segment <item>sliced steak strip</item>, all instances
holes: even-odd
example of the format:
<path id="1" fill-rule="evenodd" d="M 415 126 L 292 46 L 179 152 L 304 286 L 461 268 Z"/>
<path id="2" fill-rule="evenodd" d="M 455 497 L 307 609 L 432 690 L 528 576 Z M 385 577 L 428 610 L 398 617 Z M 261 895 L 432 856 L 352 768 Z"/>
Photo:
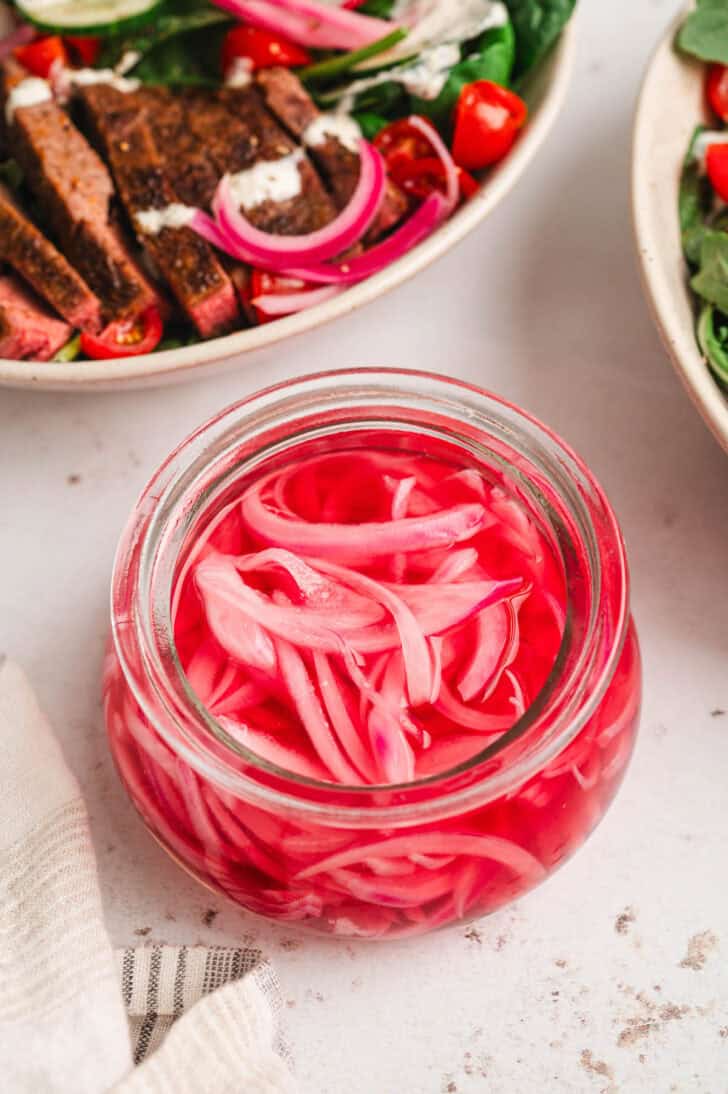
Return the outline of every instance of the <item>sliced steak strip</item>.
<path id="1" fill-rule="evenodd" d="M 30 291 L 13 275 L 1 275 L 0 280 L 0 357 L 13 360 L 50 360 L 72 336 L 72 328 L 52 314 L 41 300 Z"/>
<path id="2" fill-rule="evenodd" d="M 187 121 L 191 131 L 206 150 L 219 176 L 247 171 L 257 165 L 280 160 L 297 152 L 297 146 L 268 112 L 257 89 L 252 87 L 243 89 L 226 88 L 215 92 L 189 92 L 184 97 Z M 335 207 L 309 160 L 302 152 L 297 167 L 300 177 L 300 191 L 286 200 L 263 200 L 245 208 L 246 215 L 255 226 L 270 233 L 282 235 L 307 234 L 328 224 L 335 217 Z"/>
<path id="3" fill-rule="evenodd" d="M 239 315 L 234 288 L 209 244 L 186 227 L 164 227 L 156 234 L 142 229 L 136 219 L 138 214 L 152 210 L 162 210 L 179 202 L 179 197 L 166 174 L 162 158 L 157 150 L 145 113 L 132 98 L 107 85 L 100 84 L 81 88 L 80 97 L 87 119 L 110 165 L 121 201 L 137 231 L 138 238 L 181 306 L 203 337 L 212 337 L 229 332 L 235 326 Z"/>
<path id="4" fill-rule="evenodd" d="M 132 258 L 120 229 L 112 220 L 113 183 L 102 161 L 60 106 L 53 101 L 16 109 L 8 137 L 11 151 L 22 167 L 28 185 L 38 199 L 50 230 L 66 257 L 104 304 L 107 319 L 136 315 L 152 305 L 162 306 L 160 295 Z M 6 62 L 2 71 L 1 97 L 4 103 L 11 90 L 26 74 L 14 62 Z"/>
<path id="5" fill-rule="evenodd" d="M 256 77 L 267 107 L 297 141 L 304 142 L 307 131 L 324 117 L 296 75 L 286 68 L 260 69 Z M 338 211 L 343 209 L 351 198 L 359 178 L 360 156 L 334 135 L 318 143 L 308 145 L 309 154 L 322 175 L 332 194 Z M 397 224 L 406 213 L 408 205 L 406 197 L 394 183 L 389 179 L 382 205 L 367 235 L 369 242 L 378 239 Z"/>
<path id="6" fill-rule="evenodd" d="M 65 258 L 42 234 L 20 209 L 9 190 L 0 184 L 0 261 L 6 262 L 73 327 L 94 333 L 100 331 L 102 324 L 101 303 Z"/>
<path id="7" fill-rule="evenodd" d="M 208 209 L 221 176 L 212 162 L 208 152 L 190 128 L 187 119 L 184 104 L 179 95 L 161 87 L 144 87 L 134 94 L 135 103 L 144 111 L 158 152 L 163 160 L 166 173 L 181 203 Z"/>

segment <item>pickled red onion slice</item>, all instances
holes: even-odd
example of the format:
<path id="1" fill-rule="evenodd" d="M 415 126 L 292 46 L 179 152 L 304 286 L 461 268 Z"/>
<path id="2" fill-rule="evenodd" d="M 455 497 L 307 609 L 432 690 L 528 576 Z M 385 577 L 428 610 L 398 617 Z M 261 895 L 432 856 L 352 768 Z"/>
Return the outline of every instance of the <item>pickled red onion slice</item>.
<path id="1" fill-rule="evenodd" d="M 517 874 L 529 874 L 540 878 L 545 872 L 541 863 L 531 854 L 510 841 L 496 836 L 444 831 L 440 833 L 412 834 L 392 838 L 364 846 L 358 846 L 331 856 L 301 871 L 297 876 L 297 880 L 303 880 L 324 872 L 329 872 L 356 864 L 371 856 L 389 858 L 419 853 L 439 855 L 465 855 L 471 857 L 491 859 L 509 867 Z"/>
<path id="2" fill-rule="evenodd" d="M 482 505 L 475 503 L 461 505 L 423 517 L 412 517 L 382 522 L 370 522 L 365 528 L 351 525 L 319 524 L 293 520 L 267 506 L 262 499 L 259 486 L 246 493 L 242 503 L 243 517 L 250 531 L 257 537 L 308 557 L 327 558 L 340 562 L 365 563 L 372 557 L 402 552 L 422 551 L 436 547 L 448 547 L 471 538 L 480 530 L 487 517 Z"/>
<path id="3" fill-rule="evenodd" d="M 459 766 L 493 744 L 522 714 L 551 667 L 562 625 L 548 595 L 560 603 L 564 591 L 558 586 L 536 587 L 551 548 L 519 504 L 476 470 L 409 453 L 376 448 L 318 454 L 258 476 L 204 530 L 183 561 L 172 599 L 176 633 L 183 637 L 183 662 L 189 681 L 232 739 L 270 763 L 297 776 L 350 785 L 403 784 Z M 538 660 L 530 652 L 540 637 L 528 629 L 542 622 L 548 614 L 550 651 Z M 167 767 L 173 757 L 155 748 Z M 537 597 L 536 610 L 519 615 Z"/>

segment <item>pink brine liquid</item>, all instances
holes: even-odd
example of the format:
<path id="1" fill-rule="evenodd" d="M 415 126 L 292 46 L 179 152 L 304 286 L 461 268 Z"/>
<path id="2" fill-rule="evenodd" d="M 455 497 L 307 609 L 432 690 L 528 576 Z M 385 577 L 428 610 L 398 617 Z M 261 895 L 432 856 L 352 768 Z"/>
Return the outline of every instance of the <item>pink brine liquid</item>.
<path id="1" fill-rule="evenodd" d="M 471 765 L 516 725 L 548 683 L 559 657 L 568 613 L 564 571 L 552 532 L 489 471 L 444 455 L 408 452 L 379 432 L 368 447 L 341 447 L 262 471 L 202 524 L 180 558 L 170 604 L 175 644 L 186 681 L 222 731 L 211 747 L 232 771 L 250 771 L 250 752 L 272 770 L 335 788 L 376 787 L 384 804 L 403 786 L 434 778 Z M 611 801 L 631 753 L 639 702 L 639 655 L 632 630 L 607 693 L 579 733 L 540 772 L 484 804 L 439 821 L 392 828 L 347 826 L 345 811 L 336 822 L 247 800 L 190 767 L 146 719 L 128 690 L 112 655 L 107 676 L 107 719 L 114 756 L 131 796 L 159 840 L 200 879 L 257 913 L 345 935 L 371 938 L 411 934 L 487 913 L 535 885 L 581 844 Z"/>

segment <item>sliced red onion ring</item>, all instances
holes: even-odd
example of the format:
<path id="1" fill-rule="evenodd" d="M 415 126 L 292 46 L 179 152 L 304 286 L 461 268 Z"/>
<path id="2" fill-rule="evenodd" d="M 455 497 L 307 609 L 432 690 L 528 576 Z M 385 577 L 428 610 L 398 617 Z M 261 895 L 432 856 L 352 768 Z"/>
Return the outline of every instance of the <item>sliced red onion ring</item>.
<path id="1" fill-rule="evenodd" d="M 258 266 L 279 271 L 295 262 L 308 263 L 321 262 L 341 254 L 360 240 L 371 224 L 381 204 L 385 189 L 386 173 L 382 157 L 374 146 L 363 140 L 359 142 L 360 168 L 359 178 L 354 194 L 344 210 L 330 223 L 317 231 L 297 236 L 276 235 L 256 229 L 240 210 L 233 193 L 229 176 L 225 176 L 220 182 L 213 205 L 224 248 L 235 257 Z M 212 235 L 209 224 L 196 215 L 190 224 L 198 232 L 201 226 L 207 239 Z"/>
<path id="2" fill-rule="evenodd" d="M 320 22 L 362 35 L 371 36 L 366 45 L 377 41 L 396 28 L 396 24 L 373 17 L 354 13 L 344 8 L 314 0 L 276 0 L 276 6 L 304 17 L 315 19 Z"/>
<path id="3" fill-rule="evenodd" d="M 289 276 L 316 283 L 345 285 L 358 282 L 381 271 L 410 251 L 432 233 L 449 216 L 450 208 L 445 197 L 438 193 L 432 193 L 403 225 L 384 241 L 370 248 L 363 254 L 338 263 L 324 263 L 301 265 L 292 263 L 280 271 Z"/>
<path id="4" fill-rule="evenodd" d="M 460 194 L 459 182 L 456 164 L 451 154 L 434 125 L 425 118 L 418 115 L 413 115 L 408 118 L 409 125 L 420 131 L 431 144 L 437 156 L 443 165 L 446 183 L 446 200 L 449 207 L 448 212 L 451 213 L 457 206 Z"/>
<path id="5" fill-rule="evenodd" d="M 291 644 L 279 638 L 275 642 L 281 672 L 295 708 L 320 760 L 324 763 L 336 781 L 348 785 L 358 785 L 360 778 L 356 770 L 344 756 L 332 731 L 301 656 Z"/>
<path id="6" fill-rule="evenodd" d="M 296 877 L 296 881 L 311 877 L 323 872 L 337 870 L 354 865 L 371 856 L 380 858 L 405 857 L 416 852 L 439 855 L 464 855 L 474 858 L 491 859 L 509 867 L 518 875 L 530 875 L 536 878 L 543 877 L 546 871 L 535 856 L 511 841 L 497 836 L 460 833 L 443 831 L 427 833 L 415 833 L 400 837 L 394 837 L 367 845 L 361 845 L 331 856 L 303 870 Z"/>
<path id="7" fill-rule="evenodd" d="M 283 294 L 262 294 L 252 300 L 253 305 L 269 316 L 283 317 L 295 314 L 327 302 L 339 295 L 344 291 L 343 287 L 329 286 L 319 289 L 305 290 L 297 293 Z"/>
<path id="8" fill-rule="evenodd" d="M 378 556 L 426 550 L 435 547 L 445 547 L 471 538 L 479 532 L 487 518 L 485 508 L 478 503 L 461 504 L 423 517 L 411 517 L 384 523 L 370 522 L 363 524 L 315 524 L 282 516 L 270 509 L 261 498 L 263 482 L 251 487 L 242 498 L 242 512 L 244 521 L 255 536 L 311 558 L 331 558 L 347 563 L 370 560 Z"/>
<path id="9" fill-rule="evenodd" d="M 432 690 L 432 663 L 427 640 L 416 618 L 404 600 L 389 588 L 362 574 L 330 562 L 317 561 L 318 567 L 356 591 L 371 596 L 386 607 L 394 619 L 400 637 L 410 704 L 416 706 L 428 703 Z"/>
<path id="10" fill-rule="evenodd" d="M 307 0 L 278 0 L 274 3 L 267 0 L 212 0 L 217 6 L 254 26 L 279 34 L 310 48 L 355 50 L 374 43 L 396 28 L 397 24 Z"/>
<path id="11" fill-rule="evenodd" d="M 365 779 L 372 782 L 376 781 L 376 772 L 370 756 L 366 749 L 347 709 L 345 700 L 327 655 L 319 651 L 314 651 L 313 659 L 322 698 L 333 727 L 343 751 Z"/>

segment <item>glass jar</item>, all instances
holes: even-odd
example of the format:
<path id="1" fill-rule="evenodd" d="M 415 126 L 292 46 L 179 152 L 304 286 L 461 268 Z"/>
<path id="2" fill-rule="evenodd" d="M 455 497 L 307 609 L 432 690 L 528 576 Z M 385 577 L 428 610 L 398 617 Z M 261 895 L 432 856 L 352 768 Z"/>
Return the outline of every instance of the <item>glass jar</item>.
<path id="1" fill-rule="evenodd" d="M 411 935 L 481 916 L 520 896 L 551 873 L 581 845 L 605 813 L 626 771 L 637 729 L 641 690 L 640 655 L 629 611 L 629 581 L 624 547 L 615 515 L 588 469 L 551 431 L 516 408 L 472 386 L 429 374 L 383 370 L 359 370 L 313 376 L 266 390 L 223 412 L 182 443 L 151 480 L 133 513 L 118 550 L 112 585 L 112 635 L 104 677 L 105 716 L 113 756 L 126 789 L 153 835 L 180 864 L 204 883 L 257 914 L 343 936 L 384 939 Z M 189 685 L 175 647 L 170 607 L 176 574 L 199 529 L 234 499 L 246 478 L 313 446 L 322 452 L 386 434 L 405 450 L 458 452 L 510 493 L 549 539 L 563 569 L 566 605 L 562 645 L 545 685 L 511 729 L 477 755 L 450 770 L 401 785 L 344 786 L 292 774 L 250 752 L 211 715 Z"/>

